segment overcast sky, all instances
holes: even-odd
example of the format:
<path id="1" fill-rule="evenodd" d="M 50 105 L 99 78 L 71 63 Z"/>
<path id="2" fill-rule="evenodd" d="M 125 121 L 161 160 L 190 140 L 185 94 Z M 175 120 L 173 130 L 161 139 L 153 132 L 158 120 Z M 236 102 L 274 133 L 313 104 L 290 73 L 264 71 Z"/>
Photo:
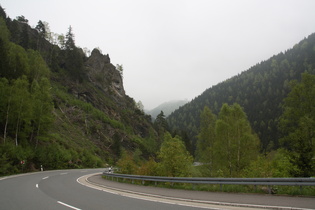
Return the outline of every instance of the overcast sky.
<path id="1" fill-rule="evenodd" d="M 31 26 L 36 26 L 39 20 L 48 22 L 52 32 L 66 34 L 69 26 L 73 27 L 76 45 L 92 49 L 98 46 L 104 54 L 109 54 L 113 65 L 122 64 L 124 68 L 124 86 L 126 93 L 137 101 L 141 101 L 147 109 L 151 109 L 166 101 L 181 99 L 192 99 L 199 95 L 208 88 L 244 71 L 256 64 L 292 47 L 305 37 L 315 32 L 315 0 L 309 0 L 205 0 L 63 0 L 1 0 L 0 4 L 11 18 L 21 15 L 25 16 Z"/>

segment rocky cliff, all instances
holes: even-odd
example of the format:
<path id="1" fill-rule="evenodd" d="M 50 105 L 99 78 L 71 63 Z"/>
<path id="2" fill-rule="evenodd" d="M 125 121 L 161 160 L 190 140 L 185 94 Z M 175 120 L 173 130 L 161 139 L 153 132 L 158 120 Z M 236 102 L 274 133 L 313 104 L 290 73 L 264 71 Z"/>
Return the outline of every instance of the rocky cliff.
<path id="1" fill-rule="evenodd" d="M 96 86 L 101 89 L 105 92 L 110 91 L 112 91 L 116 97 L 117 101 L 119 101 L 119 96 L 120 98 L 125 96 L 125 92 L 124 90 L 122 77 L 118 70 L 116 70 L 115 66 L 110 63 L 110 59 L 108 54 L 106 55 L 101 54 L 101 53 L 98 49 L 94 49 L 91 54 L 91 55 L 85 63 L 86 70 L 87 72 L 87 76 L 90 82 L 91 82 Z"/>
<path id="2" fill-rule="evenodd" d="M 10 95 L 11 92 L 0 91 L 0 109 L 0 113 L 5 113 L 5 109 L 10 111 L 10 120 L 0 120 L 0 142 L 7 142 L 0 145 L 0 155 L 10 168 L 5 174 L 22 172 L 20 162 L 22 156 L 27 162 L 23 172 L 37 170 L 42 165 L 47 169 L 95 167 L 103 167 L 104 163 L 113 164 L 125 153 L 131 154 L 136 151 L 140 158 L 147 158 L 157 152 L 156 143 L 159 139 L 151 121 L 150 117 L 137 108 L 134 100 L 125 93 L 121 74 L 111 63 L 108 55 L 103 55 L 99 50 L 94 49 L 89 57 L 84 54 L 83 50 L 75 46 L 73 39 L 71 47 L 55 42 L 47 38 L 46 34 L 37 28 L 31 28 L 25 20 L 10 20 L 0 5 L 0 64 L 0 86 L 7 88 L 4 90 L 16 90 L 15 94 Z M 1 155 L 4 150 L 6 155 L 8 150 L 13 151 L 7 156 Z M 11 117 L 16 113 L 24 118 L 16 117 Z M 11 107 L 21 107 L 18 112 Z M 70 40 L 66 35 L 66 42 Z M 7 145 L 13 149 L 8 149 Z"/>

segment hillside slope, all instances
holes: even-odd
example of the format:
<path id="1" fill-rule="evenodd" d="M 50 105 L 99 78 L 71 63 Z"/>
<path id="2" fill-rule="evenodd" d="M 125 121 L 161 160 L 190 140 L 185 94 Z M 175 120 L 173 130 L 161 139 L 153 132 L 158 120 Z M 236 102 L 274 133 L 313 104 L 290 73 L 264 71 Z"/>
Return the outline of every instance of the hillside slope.
<path id="1" fill-rule="evenodd" d="M 7 17 L 5 12 L 0 6 L 0 134 L 0 175 L 29 171 L 38 170 L 42 164 L 45 169 L 92 167 L 101 167 L 106 164 L 113 164 L 120 158 L 123 153 L 138 150 L 142 159 L 147 157 L 157 150 L 155 142 L 158 138 L 157 133 L 152 125 L 151 118 L 138 109 L 133 99 L 125 94 L 121 73 L 111 63 L 108 55 L 103 55 L 99 50 L 94 49 L 90 56 L 86 56 L 82 49 L 76 47 L 73 33 L 70 26 L 63 42 L 56 43 L 46 32 L 44 25 L 40 20 L 35 28 L 31 28 L 23 15 L 14 20 Z M 26 164 L 21 166 L 21 162 Z"/>
<path id="2" fill-rule="evenodd" d="M 261 143 L 261 151 L 278 148 L 279 144 L 278 140 L 281 135 L 277 129 L 278 119 L 282 112 L 281 104 L 283 100 L 287 95 L 290 90 L 290 80 L 296 80 L 300 81 L 302 72 L 308 72 L 315 75 L 315 34 L 312 34 L 298 43 L 291 49 L 274 56 L 267 60 L 259 63 L 247 70 L 225 81 L 213 86 L 205 91 L 189 103 L 180 108 L 170 115 L 167 119 L 170 126 L 173 130 L 186 130 L 194 144 L 199 130 L 200 113 L 206 105 L 216 114 L 218 114 L 223 103 L 233 104 L 237 103 L 241 105 L 246 113 L 253 129 L 259 136 Z"/>

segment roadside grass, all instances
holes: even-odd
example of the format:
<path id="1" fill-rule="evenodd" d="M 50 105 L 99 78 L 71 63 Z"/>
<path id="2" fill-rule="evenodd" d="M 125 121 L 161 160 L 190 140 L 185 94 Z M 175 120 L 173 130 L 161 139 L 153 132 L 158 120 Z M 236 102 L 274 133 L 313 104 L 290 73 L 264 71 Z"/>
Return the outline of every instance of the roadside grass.
<path id="1" fill-rule="evenodd" d="M 139 185 L 159 187 L 164 188 L 179 189 L 190 190 L 201 191 L 216 192 L 239 193 L 250 193 L 265 194 L 269 194 L 269 186 L 255 185 L 257 186 L 251 185 L 223 185 L 215 184 L 211 185 L 201 184 L 174 183 L 169 183 L 146 181 L 144 182 L 140 180 L 135 180 L 111 178 L 103 176 L 104 179 L 121 182 L 122 183 L 126 183 Z M 308 196 L 315 197 L 315 186 L 270 186 L 270 193 L 276 195 L 302 196 Z"/>

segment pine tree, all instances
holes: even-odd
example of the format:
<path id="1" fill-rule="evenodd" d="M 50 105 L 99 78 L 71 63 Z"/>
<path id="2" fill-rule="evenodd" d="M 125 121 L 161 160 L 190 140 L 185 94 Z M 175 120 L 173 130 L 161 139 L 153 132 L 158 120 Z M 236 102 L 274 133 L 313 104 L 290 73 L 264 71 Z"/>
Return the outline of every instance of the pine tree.
<path id="1" fill-rule="evenodd" d="M 9 49 L 9 31 L 6 26 L 6 24 L 3 18 L 0 17 L 0 78 L 1 76 L 3 77 L 6 75 L 9 70 L 9 62 L 8 53 L 7 53 Z"/>
<path id="2" fill-rule="evenodd" d="M 76 48 L 75 44 L 74 35 L 72 31 L 72 27 L 70 26 L 68 31 L 66 35 L 65 48 L 65 56 L 66 60 L 65 62 L 65 66 L 72 78 L 77 82 L 81 81 L 82 80 L 83 68 L 83 59 L 80 53 L 78 48 Z"/>
<path id="3" fill-rule="evenodd" d="M 160 136 L 164 134 L 164 132 L 168 131 L 168 124 L 165 118 L 164 112 L 162 111 L 161 110 L 160 114 L 158 114 L 156 119 L 154 123 L 155 126 L 158 131 Z"/>
<path id="4" fill-rule="evenodd" d="M 72 29 L 72 28 L 70 25 L 68 31 L 66 35 L 65 48 L 66 50 L 70 50 L 70 51 L 75 49 L 76 48 L 75 44 L 74 35 Z"/>

